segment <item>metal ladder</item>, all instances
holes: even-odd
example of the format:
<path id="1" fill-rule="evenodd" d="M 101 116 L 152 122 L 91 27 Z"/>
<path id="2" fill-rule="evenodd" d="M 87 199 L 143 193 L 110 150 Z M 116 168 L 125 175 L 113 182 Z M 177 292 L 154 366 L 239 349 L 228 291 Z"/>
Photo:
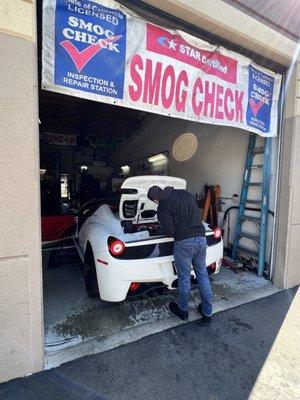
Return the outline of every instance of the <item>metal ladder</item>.
<path id="1" fill-rule="evenodd" d="M 271 159 L 270 155 L 271 151 L 271 138 L 264 138 L 264 147 L 256 147 L 257 138 L 257 134 L 251 134 L 249 140 L 242 186 L 235 233 L 231 259 L 236 260 L 238 252 L 244 253 L 258 260 L 258 264 L 257 273 L 259 277 L 263 276 L 265 264 L 266 241 L 269 203 L 269 187 L 270 181 Z M 243 230 L 243 224 L 247 221 L 254 223 L 258 228 L 259 234 L 248 233 Z M 248 198 L 249 187 L 256 187 L 261 188 L 261 195 L 259 199 L 255 200 Z M 258 169 L 262 169 L 262 182 L 255 182 L 251 181 L 251 172 Z M 257 250 L 240 245 L 240 240 L 243 238 L 250 239 L 256 244 Z M 259 211 L 252 211 L 258 216 L 250 216 L 244 213 L 250 213 L 246 209 L 246 204 L 258 206 Z M 262 164 L 254 164 L 254 159 L 257 154 L 263 154 L 263 160 Z"/>

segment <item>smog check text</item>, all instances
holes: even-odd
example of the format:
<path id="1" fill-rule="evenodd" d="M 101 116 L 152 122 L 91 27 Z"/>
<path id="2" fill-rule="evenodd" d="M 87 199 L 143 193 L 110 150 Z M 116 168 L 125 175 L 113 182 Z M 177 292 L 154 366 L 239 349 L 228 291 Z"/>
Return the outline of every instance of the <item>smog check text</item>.
<path id="1" fill-rule="evenodd" d="M 153 105 L 165 110 L 174 109 L 178 112 L 186 113 L 190 108 L 196 118 L 203 117 L 227 121 L 236 121 L 243 124 L 244 116 L 244 110 L 243 105 L 244 91 L 234 89 L 225 86 L 227 83 L 222 83 L 220 79 L 217 83 L 207 77 L 196 77 L 194 81 L 190 82 L 188 72 L 183 69 L 177 73 L 172 65 L 166 65 L 161 62 L 142 58 L 139 54 L 135 54 L 131 59 L 130 68 L 130 73 L 131 83 L 128 88 L 128 93 L 131 100 L 135 102 Z M 190 100 L 191 104 L 187 104 Z"/>

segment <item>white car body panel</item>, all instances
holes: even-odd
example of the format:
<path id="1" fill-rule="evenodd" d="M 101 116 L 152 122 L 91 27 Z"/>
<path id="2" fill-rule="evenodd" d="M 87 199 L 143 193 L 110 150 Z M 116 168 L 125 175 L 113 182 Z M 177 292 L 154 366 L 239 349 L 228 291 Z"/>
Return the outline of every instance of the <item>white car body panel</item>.
<path id="1" fill-rule="evenodd" d="M 92 249 L 95 264 L 100 295 L 102 300 L 113 302 L 119 302 L 126 298 L 132 282 L 144 283 L 159 282 L 165 284 L 169 289 L 173 289 L 172 284 L 177 278 L 176 272 L 174 268 L 174 255 L 149 257 L 136 259 L 118 259 L 111 255 L 108 248 L 108 237 L 114 237 L 124 242 L 126 248 L 147 244 L 152 245 L 163 243 L 172 242 L 174 238 L 169 238 L 162 235 L 151 236 L 147 230 L 133 233 L 125 233 L 121 224 L 121 220 L 131 220 L 135 223 L 154 223 L 157 218 L 145 219 L 141 218 L 139 207 L 135 218 L 127 218 L 123 215 L 122 208 L 125 200 L 137 200 L 139 205 L 144 204 L 143 210 L 156 207 L 155 203 L 147 199 L 147 193 L 149 188 L 155 184 L 162 187 L 171 186 L 178 188 L 186 188 L 186 182 L 179 178 L 151 176 L 127 178 L 121 188 L 137 189 L 138 193 L 122 195 L 120 203 L 120 218 L 112 212 L 107 204 L 100 206 L 83 224 L 75 241 L 80 256 L 83 262 L 88 242 Z M 216 263 L 216 272 L 220 270 L 223 253 L 223 239 L 219 243 L 207 247 L 206 266 Z M 204 223 L 208 236 L 214 233 Z"/>
<path id="2" fill-rule="evenodd" d="M 141 223 L 145 222 L 149 223 L 153 223 L 157 222 L 157 217 L 149 218 L 145 219 L 141 217 L 141 212 L 137 212 L 135 217 L 131 218 L 126 217 L 123 212 L 123 206 L 125 201 L 132 201 L 137 200 L 138 202 L 137 209 L 142 211 L 153 210 L 157 210 L 157 204 L 148 199 L 147 195 L 148 191 L 151 187 L 155 185 L 164 188 L 167 186 L 172 186 L 177 189 L 186 189 L 186 181 L 180 178 L 165 176 L 139 176 L 135 177 L 132 177 L 125 180 L 121 188 L 123 189 L 136 189 L 138 193 L 126 194 L 122 194 L 119 209 L 119 213 L 121 220 L 130 220 L 134 223 Z"/>

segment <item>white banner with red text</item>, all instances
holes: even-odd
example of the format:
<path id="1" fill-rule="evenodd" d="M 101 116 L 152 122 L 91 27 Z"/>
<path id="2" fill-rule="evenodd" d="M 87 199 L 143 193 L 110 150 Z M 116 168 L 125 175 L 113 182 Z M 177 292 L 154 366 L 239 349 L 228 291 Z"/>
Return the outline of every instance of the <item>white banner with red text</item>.
<path id="1" fill-rule="evenodd" d="M 281 75 L 254 64 L 250 59 L 221 47 L 217 47 L 181 31 L 165 29 L 144 20 L 119 4 L 111 0 L 43 0 L 43 43 L 42 66 L 42 88 L 47 90 L 101 102 L 204 123 L 237 127 L 266 137 L 277 136 L 278 117 Z"/>

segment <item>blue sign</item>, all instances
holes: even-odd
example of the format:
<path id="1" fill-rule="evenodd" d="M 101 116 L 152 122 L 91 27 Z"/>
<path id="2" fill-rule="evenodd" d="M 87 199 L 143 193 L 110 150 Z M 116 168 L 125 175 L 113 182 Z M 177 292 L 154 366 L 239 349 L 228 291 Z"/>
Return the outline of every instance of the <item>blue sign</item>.
<path id="1" fill-rule="evenodd" d="M 55 23 L 55 84 L 100 95 L 123 99 L 126 45 L 126 15 L 120 11 L 108 8 L 89 0 L 57 0 L 56 4 Z"/>
<path id="2" fill-rule="evenodd" d="M 248 103 L 246 116 L 247 120 L 247 125 L 255 128 L 265 133 L 270 132 L 270 123 L 272 103 L 273 92 L 274 84 L 274 78 L 259 70 L 249 65 L 248 98 Z"/>

